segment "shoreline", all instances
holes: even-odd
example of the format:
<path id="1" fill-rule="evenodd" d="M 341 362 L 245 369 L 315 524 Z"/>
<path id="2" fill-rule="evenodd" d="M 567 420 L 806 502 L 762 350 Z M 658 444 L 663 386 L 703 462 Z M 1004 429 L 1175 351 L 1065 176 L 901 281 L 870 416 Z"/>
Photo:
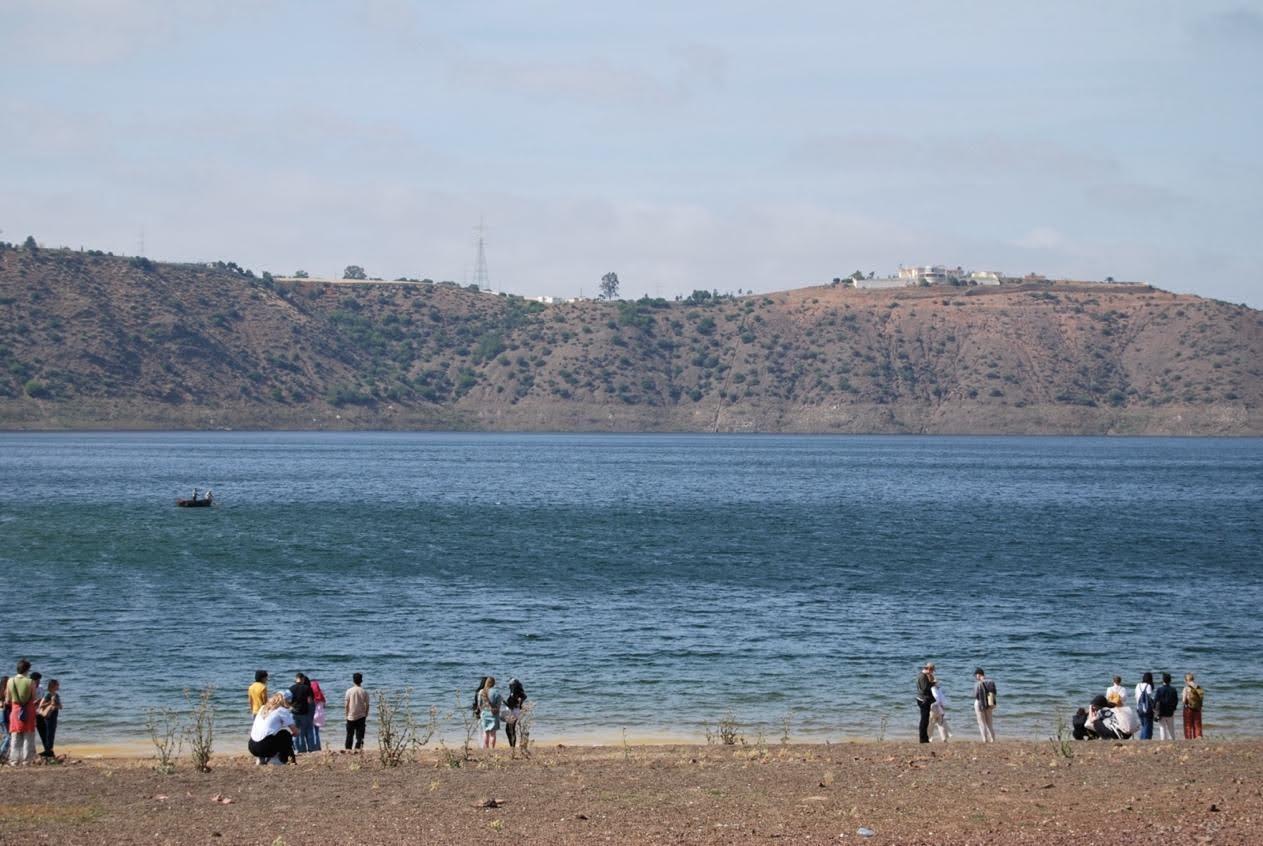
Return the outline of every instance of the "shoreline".
<path id="1" fill-rule="evenodd" d="M 259 767 L 242 755 L 211 758 L 211 772 L 196 772 L 186 755 L 167 776 L 142 759 L 73 759 L 62 765 L 0 769 L 0 842 L 47 840 L 71 844 L 164 842 L 396 844 L 508 837 L 515 842 L 583 846 L 593 843 L 888 843 L 951 846 L 997 842 L 1056 846 L 1117 839 L 1118 832 L 1159 842 L 1254 844 L 1263 807 L 1263 741 L 1135 742 L 1073 742 L 1064 750 L 1055 743 L 1015 741 L 984 745 L 976 741 L 925 745 L 904 741 L 747 745 L 534 746 L 529 757 L 476 750 L 467 758 L 430 747 L 398 768 L 384 767 L 377 754 L 301 756 L 297 767 Z"/>

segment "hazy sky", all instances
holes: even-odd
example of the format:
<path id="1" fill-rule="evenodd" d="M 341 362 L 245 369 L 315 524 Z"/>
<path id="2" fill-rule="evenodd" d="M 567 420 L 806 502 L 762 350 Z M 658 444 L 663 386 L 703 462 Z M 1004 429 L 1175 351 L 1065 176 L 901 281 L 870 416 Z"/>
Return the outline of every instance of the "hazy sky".
<path id="1" fill-rule="evenodd" d="M 352 262 L 386 279 L 402 275 L 464 281 L 472 278 L 474 226 L 485 216 L 491 282 L 521 294 L 593 294 L 603 272 L 618 271 L 625 295 L 686 293 L 696 288 L 773 290 L 815 283 L 859 269 L 885 274 L 903 263 L 941 263 L 1006 272 L 1148 280 L 1164 288 L 1263 305 L 1263 3 L 1175 2 L 743 2 L 416 2 L 0 0 L 0 238 L 135 252 L 143 228 L 146 254 L 165 260 L 233 260 L 257 270 L 335 275 Z"/>

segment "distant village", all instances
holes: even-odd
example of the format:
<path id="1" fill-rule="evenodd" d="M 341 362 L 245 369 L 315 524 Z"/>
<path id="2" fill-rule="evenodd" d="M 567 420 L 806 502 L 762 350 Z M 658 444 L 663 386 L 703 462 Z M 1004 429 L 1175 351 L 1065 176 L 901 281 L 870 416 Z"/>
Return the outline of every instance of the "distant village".
<path id="1" fill-rule="evenodd" d="M 953 268 L 942 265 L 927 265 L 923 266 L 900 266 L 895 276 L 876 277 L 872 272 L 866 275 L 859 271 L 847 277 L 834 277 L 832 285 L 865 289 L 885 289 L 909 287 L 951 286 L 956 287 L 979 286 L 993 286 L 1039 282 L 1056 282 L 1086 284 L 1141 285 L 1145 283 L 1120 281 L 1110 277 L 1100 280 L 1051 279 L 1041 274 L 1031 273 L 1021 276 L 1011 276 L 995 270 L 966 270 L 959 266 Z"/>
<path id="2" fill-rule="evenodd" d="M 1100 280 L 1050 278 L 1042 274 L 1030 273 L 1020 276 L 1008 275 L 996 270 L 967 270 L 960 266 L 950 267 L 943 265 L 922 265 L 918 266 L 900 266 L 895 276 L 876 276 L 875 272 L 865 274 L 859 270 L 847 277 L 834 277 L 830 284 L 835 287 L 845 287 L 859 289 L 892 289 L 912 287 L 957 287 L 994 286 L 1039 283 L 1052 283 L 1078 285 L 1120 285 L 1131 286 L 1147 284 L 1139 281 L 1123 281 L 1110 277 Z M 288 277 L 276 277 L 282 281 L 305 281 L 335 283 L 416 283 L 460 287 L 492 296 L 511 296 L 543 304 L 573 303 L 595 299 L 589 296 L 516 295 L 499 290 L 489 285 L 467 284 L 462 285 L 452 281 L 435 282 L 429 279 L 417 279 L 406 277 L 388 280 L 367 276 L 359 266 L 349 266 L 343 278 L 324 278 L 310 277 L 304 270 Z M 212 268 L 223 263 L 208 263 Z"/>

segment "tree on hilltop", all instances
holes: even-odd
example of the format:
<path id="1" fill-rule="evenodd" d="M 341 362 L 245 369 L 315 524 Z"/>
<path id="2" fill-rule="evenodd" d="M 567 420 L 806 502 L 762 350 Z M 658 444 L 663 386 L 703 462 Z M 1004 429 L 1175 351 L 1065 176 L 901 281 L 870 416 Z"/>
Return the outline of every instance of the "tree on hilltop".
<path id="1" fill-rule="evenodd" d="M 25 250 L 34 252 L 39 250 L 38 245 L 33 236 L 28 235 L 23 243 L 23 247 Z"/>
<path id="2" fill-rule="evenodd" d="M 354 265 L 350 265 L 345 268 L 343 278 L 350 280 L 363 280 L 367 279 L 367 275 L 365 271 L 361 266 Z"/>
<path id="3" fill-rule="evenodd" d="M 296 278 L 304 279 L 309 278 L 308 272 L 302 269 L 295 271 L 294 276 Z"/>
<path id="4" fill-rule="evenodd" d="M 601 277 L 600 290 L 601 299 L 612 300 L 618 298 L 619 288 L 619 280 L 616 272 L 610 272 Z"/>

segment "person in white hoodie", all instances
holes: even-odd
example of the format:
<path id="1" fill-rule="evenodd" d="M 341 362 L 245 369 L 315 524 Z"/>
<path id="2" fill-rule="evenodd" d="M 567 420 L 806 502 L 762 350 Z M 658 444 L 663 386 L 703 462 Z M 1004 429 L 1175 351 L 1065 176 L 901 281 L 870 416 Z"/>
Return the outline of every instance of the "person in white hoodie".
<path id="1" fill-rule="evenodd" d="M 1135 688 L 1136 711 L 1140 722 L 1139 739 L 1144 740 L 1152 739 L 1154 725 L 1155 707 L 1155 693 L 1153 685 L 1153 677 L 1151 672 L 1145 672 L 1142 676 L 1142 680 Z"/>
<path id="2" fill-rule="evenodd" d="M 941 742 L 946 742 L 952 735 L 949 728 L 946 715 L 947 703 L 945 695 L 939 682 L 935 679 L 931 689 L 933 700 L 931 707 L 931 731 L 936 729 Z"/>

